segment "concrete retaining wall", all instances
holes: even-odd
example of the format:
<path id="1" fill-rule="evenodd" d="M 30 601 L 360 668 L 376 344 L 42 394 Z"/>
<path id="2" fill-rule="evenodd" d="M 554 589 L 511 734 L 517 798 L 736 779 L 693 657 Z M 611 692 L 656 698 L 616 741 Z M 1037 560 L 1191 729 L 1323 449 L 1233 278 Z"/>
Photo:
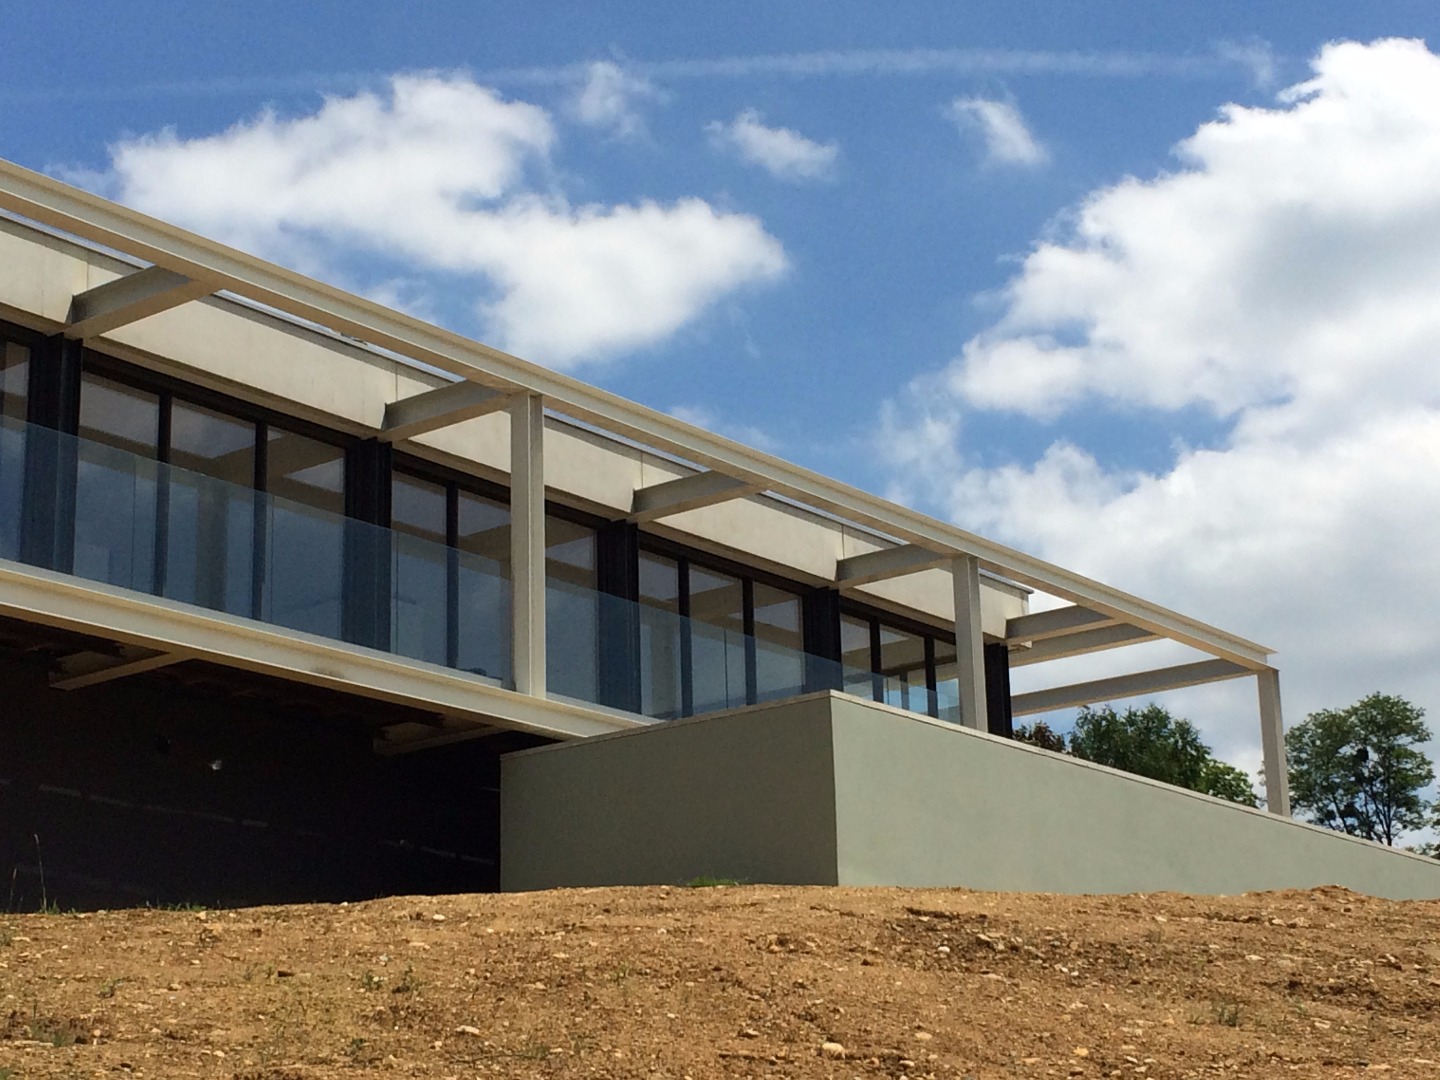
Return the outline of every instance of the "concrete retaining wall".
<path id="1" fill-rule="evenodd" d="M 1206 894 L 1336 884 L 1374 895 L 1400 899 L 1440 897 L 1439 862 L 835 693 L 512 755 L 502 761 L 502 887 L 509 890 L 557 886 L 680 882 L 702 874 L 760 882 L 962 886 L 994 890 L 1115 893 L 1170 890 Z"/>

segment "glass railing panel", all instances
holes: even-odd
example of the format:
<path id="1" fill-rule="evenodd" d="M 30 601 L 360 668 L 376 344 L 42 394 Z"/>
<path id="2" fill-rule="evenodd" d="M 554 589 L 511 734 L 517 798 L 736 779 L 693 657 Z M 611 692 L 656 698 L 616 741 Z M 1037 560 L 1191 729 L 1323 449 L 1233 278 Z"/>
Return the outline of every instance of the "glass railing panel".
<path id="1" fill-rule="evenodd" d="M 457 648 L 454 666 L 464 671 L 497 679 L 508 684 L 512 678 L 512 654 L 511 585 L 506 568 L 496 561 L 475 553 L 456 550 L 454 557 L 456 569 Z"/>
<path id="2" fill-rule="evenodd" d="M 14 560 L 19 558 L 21 511 L 23 495 L 25 462 L 25 425 L 8 417 L 0 417 L 0 558 Z"/>
<path id="3" fill-rule="evenodd" d="M 130 453 L 84 440 L 75 440 L 38 428 L 32 430 L 32 453 L 54 451 L 57 460 L 73 449 L 76 465 L 73 561 L 72 572 L 82 578 L 153 594 L 156 590 L 157 489 L 163 465 Z"/>
<path id="4" fill-rule="evenodd" d="M 254 493 L 186 470 L 162 467 L 160 493 L 163 499 L 164 575 L 163 595 L 171 599 L 235 615 L 251 617 L 255 604 L 255 556 L 257 509 Z"/>
<path id="5" fill-rule="evenodd" d="M 492 560 L 187 470 L 176 468 L 112 447 L 6 419 L 0 426 L 0 558 L 32 558 L 37 564 L 85 578 L 326 637 L 353 641 L 505 681 L 510 677 L 510 583 Z M 27 468 L 48 484 L 29 511 L 41 542 L 23 550 Z"/>
<path id="6" fill-rule="evenodd" d="M 457 636 L 455 622 L 448 614 L 449 596 L 457 578 L 453 549 L 408 534 L 393 532 L 392 537 L 391 585 L 392 589 L 391 627 L 392 650 L 401 655 L 445 666 L 451 664 L 456 647 L 453 639 Z"/>
<path id="7" fill-rule="evenodd" d="M 343 595 L 347 518 L 261 493 L 254 496 L 260 503 L 265 530 L 265 569 L 261 594 L 262 619 L 290 629 L 333 638 L 343 637 Z M 356 536 L 368 530 L 358 523 L 348 522 Z"/>
<path id="8" fill-rule="evenodd" d="M 547 689 L 560 696 L 598 703 L 604 699 L 600 679 L 600 653 L 602 606 L 614 600 L 582 585 L 550 578 L 547 582 L 546 610 Z"/>

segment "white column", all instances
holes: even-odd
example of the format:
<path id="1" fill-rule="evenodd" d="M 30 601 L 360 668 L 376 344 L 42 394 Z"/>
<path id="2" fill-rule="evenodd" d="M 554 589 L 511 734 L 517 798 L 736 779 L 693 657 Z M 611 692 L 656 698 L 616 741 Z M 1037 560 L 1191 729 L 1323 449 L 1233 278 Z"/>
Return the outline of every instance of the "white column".
<path id="1" fill-rule="evenodd" d="M 973 555 L 957 556 L 952 563 L 952 571 L 955 605 L 955 617 L 959 695 L 962 725 L 983 731 L 988 729 L 981 608 L 981 593 L 978 561 Z"/>
<path id="2" fill-rule="evenodd" d="M 1264 785 L 1268 812 L 1287 817 L 1291 816 L 1288 783 L 1288 770 L 1285 745 L 1278 671 L 1268 668 L 1256 674 L 1264 765 Z"/>
<path id="3" fill-rule="evenodd" d="M 544 419 L 543 400 L 539 395 L 517 395 L 509 406 L 511 433 L 511 481 L 510 485 L 513 673 L 515 689 L 522 694 L 543 698 L 546 694 L 545 556 L 545 496 L 543 450 Z"/>

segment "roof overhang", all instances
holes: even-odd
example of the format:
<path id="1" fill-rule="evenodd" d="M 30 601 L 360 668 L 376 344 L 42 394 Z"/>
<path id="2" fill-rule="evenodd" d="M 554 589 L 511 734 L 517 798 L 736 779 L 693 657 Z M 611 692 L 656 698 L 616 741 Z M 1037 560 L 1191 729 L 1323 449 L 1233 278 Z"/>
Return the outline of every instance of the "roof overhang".
<path id="1" fill-rule="evenodd" d="M 1149 636 L 1169 638 L 1252 672 L 1269 671 L 1268 648 L 1097 581 L 571 378 L 5 161 L 0 161 L 0 208 L 146 262 L 156 269 L 141 280 L 87 297 L 90 326 L 220 290 L 450 374 L 476 389 L 432 391 L 409 404 L 399 403 L 387 417 L 388 439 L 489 411 L 514 394 L 539 395 L 549 410 L 689 461 L 716 475 L 692 483 L 684 492 L 656 489 L 639 498 L 636 516 L 654 515 L 686 504 L 681 495 L 711 500 L 763 491 L 894 538 L 908 546 L 901 562 L 914 568 L 964 556 L 973 557 L 984 570 L 1069 601 L 1095 616 L 1083 620 L 1085 628 L 1122 624 Z M 856 560 L 847 569 L 854 581 L 877 570 Z"/>

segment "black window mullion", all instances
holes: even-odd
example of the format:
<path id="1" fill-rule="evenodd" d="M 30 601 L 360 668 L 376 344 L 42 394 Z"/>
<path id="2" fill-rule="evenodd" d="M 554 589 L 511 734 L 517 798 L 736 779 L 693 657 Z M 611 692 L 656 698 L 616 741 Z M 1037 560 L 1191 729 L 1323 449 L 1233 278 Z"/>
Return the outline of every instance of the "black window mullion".
<path id="1" fill-rule="evenodd" d="M 758 649 L 755 634 L 754 597 L 754 581 L 748 577 L 742 577 L 742 598 L 746 693 L 746 704 L 755 704 L 758 699 Z"/>
<path id="2" fill-rule="evenodd" d="M 679 611 L 681 675 L 681 716 L 691 716 L 694 711 L 693 654 L 692 630 L 690 620 L 690 599 L 689 560 L 685 558 L 676 559 L 677 571 L 677 606 Z"/>

